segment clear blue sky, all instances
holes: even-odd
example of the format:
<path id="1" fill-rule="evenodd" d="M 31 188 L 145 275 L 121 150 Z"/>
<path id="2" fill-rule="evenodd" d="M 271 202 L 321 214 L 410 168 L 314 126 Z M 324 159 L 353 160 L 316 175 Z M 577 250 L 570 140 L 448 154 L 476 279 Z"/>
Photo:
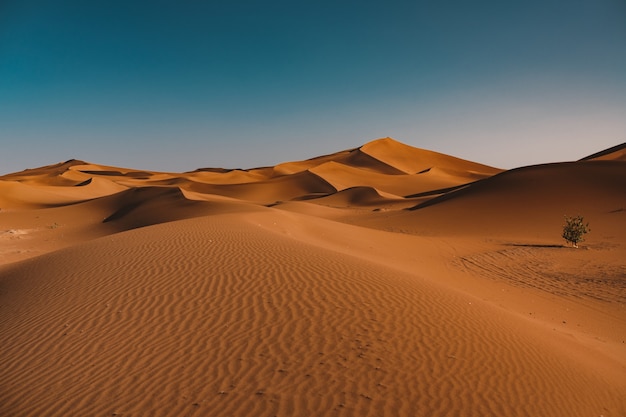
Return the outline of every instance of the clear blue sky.
<path id="1" fill-rule="evenodd" d="M 571 160 L 626 141 L 626 0 L 424 1 L 296 1 L 173 1 L 1 0 L 0 9 L 0 174 L 77 158 L 97 163 L 155 170 L 185 171 L 201 167 L 247 168 L 306 158 L 358 146 L 379 137 L 390 136 L 408 144 L 506 168 L 552 161 Z"/>

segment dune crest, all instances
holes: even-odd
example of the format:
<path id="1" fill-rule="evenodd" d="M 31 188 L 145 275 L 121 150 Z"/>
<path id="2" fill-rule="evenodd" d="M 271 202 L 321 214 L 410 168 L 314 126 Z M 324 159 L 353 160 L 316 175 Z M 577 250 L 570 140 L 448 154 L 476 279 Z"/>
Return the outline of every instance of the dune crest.
<path id="1" fill-rule="evenodd" d="M 129 188 L 153 186 L 166 187 L 179 187 L 190 192 L 224 196 L 266 205 L 279 201 L 293 201 L 323 197 L 353 187 L 369 187 L 401 197 L 417 194 L 439 194 L 448 189 L 470 183 L 498 173 L 498 169 L 406 145 L 389 138 L 385 138 L 370 142 L 360 147 L 302 161 L 286 162 L 273 167 L 229 170 L 218 168 L 206 168 L 184 173 L 172 173 L 152 172 L 101 165 L 75 160 L 7 175 L 0 178 L 0 185 L 7 190 L 7 197 L 0 201 L 3 209 L 57 206 L 109 195 Z M 28 192 L 27 188 L 15 183 L 40 187 L 42 193 Z M 83 189 L 70 189 L 71 186 L 87 187 Z"/>
<path id="2" fill-rule="evenodd" d="M 581 161 L 590 160 L 611 160 L 626 161 L 626 142 L 621 144 L 593 154 L 581 159 Z"/>
<path id="3" fill-rule="evenodd" d="M 415 148 L 397 141 L 391 138 L 383 138 L 367 143 L 360 148 L 363 152 L 377 159 L 395 167 L 403 171 L 408 174 L 413 174 L 427 170 L 433 167 L 446 168 L 451 168 L 460 171 L 470 171 L 485 176 L 489 176 L 501 171 L 499 169 L 461 159 L 432 151 Z"/>

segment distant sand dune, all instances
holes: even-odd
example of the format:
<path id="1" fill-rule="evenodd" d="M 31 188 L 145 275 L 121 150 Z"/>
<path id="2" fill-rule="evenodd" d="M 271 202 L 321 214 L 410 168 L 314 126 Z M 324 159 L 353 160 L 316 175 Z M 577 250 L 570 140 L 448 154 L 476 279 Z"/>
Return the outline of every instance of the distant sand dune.
<path id="1" fill-rule="evenodd" d="M 237 184 L 250 183 L 269 179 L 269 177 L 260 173 L 252 171 L 253 172 L 238 170 L 233 170 L 221 173 L 213 172 L 196 172 L 186 175 L 186 177 L 196 182 L 211 184 Z"/>
<path id="2" fill-rule="evenodd" d="M 37 183 L 33 183 L 12 181 L 0 181 L 0 208 L 8 209 L 41 208 L 67 205 L 113 194 L 128 188 L 124 186 L 101 178 L 92 178 L 89 182 L 76 187 L 82 183 L 73 183 L 68 186 L 63 186 L 41 185 Z"/>
<path id="3" fill-rule="evenodd" d="M 479 172 L 486 176 L 492 175 L 500 171 L 494 168 L 431 151 L 415 148 L 396 141 L 390 138 L 385 138 L 370 142 L 360 148 L 365 153 L 400 170 L 410 174 L 418 173 L 436 166 L 442 168 L 453 168 L 457 170 L 462 170 Z"/>
<path id="4" fill-rule="evenodd" d="M 356 148 L 306 160 L 253 169 L 206 168 L 184 173 L 151 172 L 72 161 L 0 176 L 0 416 L 181 415 L 230 416 L 626 416 L 626 200 L 624 148 L 615 147 L 583 161 L 533 166 L 506 171 L 416 148 L 385 138 Z M 563 216 L 581 213 L 593 229 L 579 250 L 566 247 L 560 236 Z"/>
<path id="5" fill-rule="evenodd" d="M 312 169 L 328 163 L 333 162 L 348 166 L 365 170 L 376 173 L 388 175 L 401 175 L 406 173 L 399 169 L 375 158 L 362 151 L 362 148 L 359 148 L 302 161 L 283 163 L 274 167 L 274 171 L 278 174 L 282 175 L 286 175 Z"/>
<path id="6" fill-rule="evenodd" d="M 42 167 L 30 169 L 26 169 L 22 171 L 5 175 L 1 178 L 9 180 L 18 181 L 26 179 L 26 180 L 34 178 L 51 177 L 62 175 L 72 169 L 72 167 L 83 166 L 87 163 L 83 161 L 72 159 L 67 161 Z"/>
<path id="7" fill-rule="evenodd" d="M 339 191 L 365 184 L 385 192 L 399 196 L 404 196 L 412 193 L 454 186 L 471 181 L 465 178 L 459 181 L 459 178 L 451 178 L 447 175 L 443 176 L 431 175 L 427 176 L 421 175 L 388 175 L 373 173 L 334 162 L 329 162 L 311 169 L 312 172 L 324 179 L 334 186 Z"/>
<path id="8" fill-rule="evenodd" d="M 372 187 L 351 187 L 329 196 L 316 199 L 314 202 L 318 204 L 326 204 L 338 207 L 347 207 L 358 206 L 356 207 L 371 206 L 378 207 L 390 203 L 394 203 L 404 201 L 404 198 L 387 193 L 382 192 Z"/>
<path id="9" fill-rule="evenodd" d="M 304 171 L 291 175 L 272 178 L 267 180 L 241 184 L 223 184 L 217 185 L 203 184 L 192 182 L 184 187 L 186 190 L 203 193 L 222 195 L 243 200 L 256 202 L 260 204 L 269 204 L 283 200 L 291 200 L 299 197 L 311 195 L 324 195 L 336 192 L 335 188 L 321 177 L 309 171 Z"/>

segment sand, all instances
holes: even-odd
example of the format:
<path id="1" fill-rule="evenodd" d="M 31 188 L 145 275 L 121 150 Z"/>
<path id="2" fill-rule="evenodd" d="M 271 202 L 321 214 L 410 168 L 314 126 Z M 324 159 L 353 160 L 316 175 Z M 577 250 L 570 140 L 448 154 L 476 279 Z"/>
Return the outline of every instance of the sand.
<path id="1" fill-rule="evenodd" d="M 357 148 L 306 160 L 247 170 L 202 169 L 184 173 L 146 172 L 73 160 L 0 177 L 0 416 L 193 416 L 625 416 L 626 410 L 626 160 L 622 145 L 575 162 L 548 164 L 506 171 L 405 145 L 386 137 Z M 564 215 L 584 214 L 592 229 L 578 249 L 567 246 L 560 236 Z"/>

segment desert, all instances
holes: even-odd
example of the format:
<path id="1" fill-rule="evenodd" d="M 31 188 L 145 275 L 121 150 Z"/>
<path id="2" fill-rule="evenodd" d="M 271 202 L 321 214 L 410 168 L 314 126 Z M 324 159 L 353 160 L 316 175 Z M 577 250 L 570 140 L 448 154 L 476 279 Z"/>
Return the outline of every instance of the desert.
<path id="1" fill-rule="evenodd" d="M 571 161 L 528 166 L 506 170 L 415 147 L 383 137 L 354 148 L 304 160 L 251 169 L 202 168 L 180 173 L 145 171 L 74 160 L 3 175 L 0 182 L 0 416 L 16 416 L 626 416 L 626 143 Z M 561 238 L 564 215 L 583 215 L 592 229 L 577 249 Z"/>

